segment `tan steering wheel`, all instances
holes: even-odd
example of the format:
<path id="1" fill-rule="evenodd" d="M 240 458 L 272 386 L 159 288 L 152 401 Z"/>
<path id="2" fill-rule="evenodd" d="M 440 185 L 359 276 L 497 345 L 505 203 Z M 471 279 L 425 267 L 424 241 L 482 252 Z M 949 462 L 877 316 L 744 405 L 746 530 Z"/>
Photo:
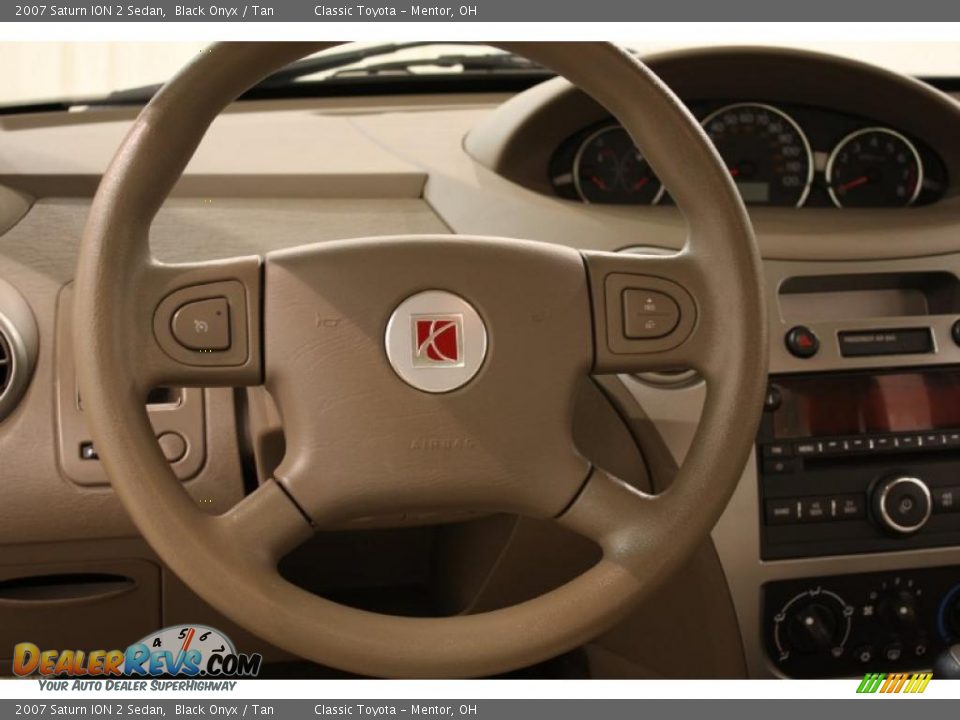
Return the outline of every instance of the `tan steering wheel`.
<path id="1" fill-rule="evenodd" d="M 362 674 L 393 676 L 481 676 L 531 664 L 575 647 L 608 628 L 678 569 L 710 531 L 728 501 L 750 452 L 765 387 L 766 335 L 759 259 L 748 217 L 730 177 L 695 119 L 646 66 L 613 45 L 597 43 L 539 43 L 503 45 L 563 75 L 606 107 L 625 126 L 688 219 L 690 233 L 685 251 L 671 256 L 618 255 L 516 240 L 454 236 L 377 238 L 321 243 L 255 257 L 186 265 L 160 264 L 150 254 L 148 236 L 151 222 L 217 114 L 258 79 L 325 45 L 285 43 L 217 44 L 180 73 L 143 109 L 102 180 L 85 230 L 76 278 L 75 347 L 86 416 L 113 488 L 147 541 L 178 576 L 210 604 L 258 636 L 306 659 Z M 481 614 L 443 618 L 396 617 L 362 611 L 325 600 L 286 582 L 275 569 L 280 558 L 315 531 L 363 517 L 393 517 L 421 513 L 442 519 L 464 511 L 507 512 L 552 519 L 598 542 L 604 553 L 598 564 L 568 584 L 520 605 Z M 274 477 L 220 517 L 204 514 L 178 482 L 158 447 L 143 405 L 149 388 L 177 384 L 191 386 L 265 385 L 281 411 L 288 450 Z M 577 453 L 571 438 L 574 389 L 590 373 L 632 372 L 675 367 L 695 367 L 707 381 L 707 401 L 693 446 L 669 490 L 647 496 L 593 467 Z M 384 340 L 391 314 L 409 296 L 430 289 L 452 292 L 474 307 L 487 333 L 486 357 L 473 379 L 449 393 L 423 392 L 402 381 L 389 364 Z M 181 346 L 171 334 L 171 315 L 189 301 L 211 298 L 228 317 L 229 347 L 201 352 Z M 643 338 L 631 290 L 664 292 L 680 313 L 674 328 L 659 338 Z M 441 439 L 456 450 L 436 454 L 422 439 Z"/>

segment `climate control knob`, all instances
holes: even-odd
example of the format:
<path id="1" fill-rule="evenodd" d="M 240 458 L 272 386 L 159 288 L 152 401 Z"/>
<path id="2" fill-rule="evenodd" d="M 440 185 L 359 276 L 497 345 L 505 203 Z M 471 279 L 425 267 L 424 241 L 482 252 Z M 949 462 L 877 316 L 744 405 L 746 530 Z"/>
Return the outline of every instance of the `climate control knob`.
<path id="1" fill-rule="evenodd" d="M 813 601 L 800 607 L 788 618 L 787 635 L 790 646 L 804 654 L 827 652 L 837 645 L 842 635 L 841 630 L 845 623 L 843 616 L 829 603 Z"/>
<path id="2" fill-rule="evenodd" d="M 783 662 L 795 655 L 807 656 L 842 655 L 851 630 L 851 619 L 855 609 L 835 593 L 819 586 L 793 596 L 774 616 L 773 639 L 778 661 Z"/>
<path id="3" fill-rule="evenodd" d="M 902 590 L 883 600 L 879 607 L 879 614 L 889 627 L 897 631 L 909 631 L 916 628 L 918 621 L 917 599 L 914 594 L 906 590 Z"/>
<path id="4" fill-rule="evenodd" d="M 929 488 L 921 479 L 910 476 L 896 476 L 879 482 L 872 493 L 874 516 L 880 524 L 890 531 L 904 535 L 914 533 L 925 525 L 932 511 L 932 500 Z"/>

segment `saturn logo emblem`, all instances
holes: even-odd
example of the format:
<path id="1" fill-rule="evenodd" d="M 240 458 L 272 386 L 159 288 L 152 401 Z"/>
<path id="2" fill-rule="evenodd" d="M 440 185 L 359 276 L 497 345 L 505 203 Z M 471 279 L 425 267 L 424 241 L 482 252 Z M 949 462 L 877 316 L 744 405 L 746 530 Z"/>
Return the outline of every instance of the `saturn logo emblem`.
<path id="1" fill-rule="evenodd" d="M 408 384 L 422 391 L 435 393 L 446 392 L 463 386 L 475 376 L 484 362 L 487 350 L 487 333 L 485 323 L 472 305 L 459 296 L 445 291 L 433 290 L 419 293 L 404 300 L 393 312 L 386 328 L 385 339 L 386 354 L 393 369 Z"/>
<path id="2" fill-rule="evenodd" d="M 457 366 L 462 364 L 462 315 L 445 315 L 443 316 L 412 316 L 411 319 L 414 336 L 414 349 L 413 365 L 420 367 L 434 367 Z"/>

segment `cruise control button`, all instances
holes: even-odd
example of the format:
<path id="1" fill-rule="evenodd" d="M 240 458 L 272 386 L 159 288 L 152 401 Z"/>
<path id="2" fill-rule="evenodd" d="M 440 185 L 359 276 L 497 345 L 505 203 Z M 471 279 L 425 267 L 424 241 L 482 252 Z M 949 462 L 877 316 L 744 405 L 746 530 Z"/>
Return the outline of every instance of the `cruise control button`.
<path id="1" fill-rule="evenodd" d="M 680 308 L 668 294 L 646 289 L 629 288 L 623 291 L 622 297 L 625 335 L 629 338 L 640 339 L 651 339 L 665 336 L 675 329 L 680 319 Z"/>
<path id="2" fill-rule="evenodd" d="M 812 358 L 819 350 L 820 344 L 819 340 L 812 330 L 804 326 L 795 326 L 788 331 L 785 338 L 785 343 L 788 351 L 796 357 L 803 359 Z"/>
<path id="3" fill-rule="evenodd" d="M 171 323 L 171 330 L 174 337 L 184 348 L 200 351 L 223 351 L 230 348 L 230 324 L 229 307 L 226 297 L 217 297 L 185 303 L 174 313 Z"/>

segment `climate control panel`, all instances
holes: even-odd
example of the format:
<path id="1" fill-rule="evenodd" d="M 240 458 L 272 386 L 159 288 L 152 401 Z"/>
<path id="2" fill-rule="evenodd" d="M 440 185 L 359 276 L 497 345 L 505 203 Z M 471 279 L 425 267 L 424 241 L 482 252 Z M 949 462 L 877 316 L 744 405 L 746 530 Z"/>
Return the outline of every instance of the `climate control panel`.
<path id="1" fill-rule="evenodd" d="M 902 672 L 929 668 L 934 657 L 950 645 L 960 642 L 960 566 L 893 572 L 869 573 L 771 582 L 763 587 L 763 617 L 766 648 L 771 661 L 785 676 L 803 678 L 854 676 L 870 672 Z"/>

